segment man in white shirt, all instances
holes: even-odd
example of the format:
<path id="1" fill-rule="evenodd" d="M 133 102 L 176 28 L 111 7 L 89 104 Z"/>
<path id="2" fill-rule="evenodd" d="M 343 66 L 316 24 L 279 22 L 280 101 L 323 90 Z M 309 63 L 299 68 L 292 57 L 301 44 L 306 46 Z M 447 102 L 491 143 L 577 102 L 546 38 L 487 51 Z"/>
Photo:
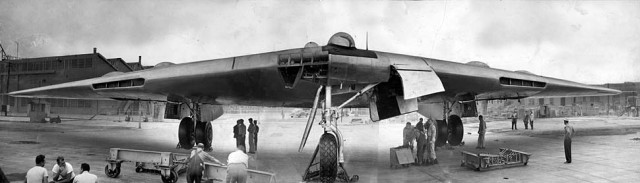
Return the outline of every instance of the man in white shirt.
<path id="1" fill-rule="evenodd" d="M 64 157 L 60 156 L 59 156 L 56 161 L 58 163 L 54 165 L 52 170 L 53 174 L 53 182 L 58 183 L 72 183 L 75 176 L 74 171 L 73 173 L 73 168 L 70 163 L 65 162 Z"/>
<path id="2" fill-rule="evenodd" d="M 244 153 L 245 149 L 246 148 L 242 145 L 238 145 L 237 150 L 229 154 L 227 164 L 228 168 L 227 169 L 227 173 L 226 182 L 229 183 L 246 183 L 248 174 L 247 175 L 248 161 L 248 155 Z"/>
<path id="3" fill-rule="evenodd" d="M 90 169 L 90 166 L 86 163 L 82 163 L 81 166 L 81 174 L 77 175 L 73 180 L 73 183 L 97 183 L 97 176 L 93 174 L 89 173 Z"/>
<path id="4" fill-rule="evenodd" d="M 45 156 L 43 155 L 37 155 L 35 159 L 36 164 L 33 168 L 29 169 L 26 175 L 25 183 L 47 183 L 48 181 L 48 171 L 44 168 L 45 162 Z"/>

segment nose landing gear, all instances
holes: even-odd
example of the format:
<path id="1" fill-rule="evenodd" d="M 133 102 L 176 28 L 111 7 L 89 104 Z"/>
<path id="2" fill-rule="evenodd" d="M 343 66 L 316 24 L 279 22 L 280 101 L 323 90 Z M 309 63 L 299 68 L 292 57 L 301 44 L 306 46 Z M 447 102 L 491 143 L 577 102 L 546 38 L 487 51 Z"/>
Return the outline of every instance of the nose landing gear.
<path id="1" fill-rule="evenodd" d="M 331 99 L 332 86 L 324 86 L 324 94 L 325 96 L 324 105 L 322 109 L 322 119 L 320 123 L 325 132 L 321 137 L 312 157 L 312 159 L 303 176 L 303 181 L 310 181 L 333 182 L 337 179 L 346 182 L 357 182 L 359 178 L 356 174 L 352 177 L 349 176 L 343 165 L 344 161 L 343 148 L 344 148 L 343 137 L 337 125 L 337 121 L 336 110 L 342 107 L 375 86 L 377 84 L 373 84 L 366 87 L 337 108 L 333 107 L 332 108 Z M 323 87 L 321 86 L 318 90 L 314 103 L 314 106 L 312 110 L 313 114 L 309 116 L 308 122 L 302 140 L 299 150 L 300 152 L 303 148 L 310 131 Z"/>

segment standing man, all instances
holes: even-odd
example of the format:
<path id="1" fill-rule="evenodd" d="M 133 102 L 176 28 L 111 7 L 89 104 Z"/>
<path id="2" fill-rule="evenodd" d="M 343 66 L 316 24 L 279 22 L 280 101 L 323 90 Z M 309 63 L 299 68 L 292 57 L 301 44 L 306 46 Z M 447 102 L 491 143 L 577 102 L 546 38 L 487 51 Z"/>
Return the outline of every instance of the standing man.
<path id="1" fill-rule="evenodd" d="M 517 114 L 517 110 L 514 110 L 514 112 L 511 116 L 512 122 L 512 130 L 515 130 L 513 129 L 517 130 L 517 123 L 516 125 L 518 116 Z"/>
<path id="2" fill-rule="evenodd" d="M 565 136 L 564 134 L 564 147 L 566 162 L 564 163 L 570 163 L 572 162 L 571 155 L 571 146 L 572 138 L 575 132 L 574 128 L 570 125 L 568 124 L 569 122 L 566 118 L 564 121 L 565 126 L 564 129 Z"/>
<path id="3" fill-rule="evenodd" d="M 407 146 L 411 148 L 409 149 L 413 149 L 413 140 L 411 139 L 415 138 L 413 136 L 413 128 L 410 122 L 407 122 L 406 125 L 403 130 L 403 146 Z"/>
<path id="4" fill-rule="evenodd" d="M 59 156 L 56 161 L 58 163 L 54 165 L 52 170 L 53 174 L 53 182 L 58 183 L 72 183 L 75 176 L 74 171 L 73 173 L 73 168 L 70 163 L 65 162 L 65 160 L 63 156 Z"/>
<path id="5" fill-rule="evenodd" d="M 81 174 L 77 175 L 74 179 L 73 183 L 97 183 L 97 176 L 93 174 L 89 173 L 90 169 L 90 168 L 89 164 L 85 163 L 82 163 L 81 166 Z"/>
<path id="6" fill-rule="evenodd" d="M 530 120 L 530 116 L 529 112 L 525 111 L 525 115 L 523 121 L 525 128 L 525 130 L 528 129 L 528 124 Z"/>
<path id="7" fill-rule="evenodd" d="M 476 149 L 485 149 L 484 141 L 485 137 L 486 129 L 486 123 L 483 119 L 483 116 L 481 115 L 479 115 L 479 126 L 478 135 L 479 133 L 478 141 Z"/>
<path id="8" fill-rule="evenodd" d="M 204 143 L 198 143 L 197 145 L 191 153 L 191 154 L 188 160 L 187 174 L 186 178 L 188 183 L 200 183 L 202 178 L 202 173 L 204 169 L 204 162 L 214 162 L 222 165 L 222 163 L 214 157 L 203 151 L 204 147 Z"/>
<path id="9" fill-rule="evenodd" d="M 234 136 L 233 136 L 236 140 L 236 148 L 239 144 L 240 146 L 239 135 L 239 127 L 241 120 L 240 118 L 238 121 L 237 119 L 237 123 L 238 124 L 234 125 L 233 130 Z"/>
<path id="10" fill-rule="evenodd" d="M 436 133 L 436 125 L 434 120 L 430 118 L 427 120 L 428 134 L 429 135 L 427 140 L 428 146 L 427 150 L 429 154 L 428 159 L 430 162 L 430 164 L 438 164 L 435 151 Z"/>
<path id="11" fill-rule="evenodd" d="M 530 112 L 530 118 L 529 122 L 531 127 L 531 130 L 533 130 L 533 125 L 535 117 L 535 114 L 533 108 Z"/>
<path id="12" fill-rule="evenodd" d="M 45 156 L 43 155 L 37 155 L 35 159 L 36 166 L 28 170 L 26 174 L 26 178 L 24 182 L 27 183 L 47 183 L 48 181 L 48 171 L 44 168 L 45 162 Z"/>
<path id="13" fill-rule="evenodd" d="M 252 118 L 249 118 L 249 122 L 250 124 L 247 131 L 248 131 L 249 143 L 249 153 L 255 153 L 255 129 L 255 125 Z"/>
<path id="14" fill-rule="evenodd" d="M 420 165 L 424 164 L 424 157 L 426 146 L 427 141 L 425 132 L 424 131 L 424 127 L 421 119 L 419 123 L 416 125 L 415 129 L 417 129 L 417 133 L 415 134 L 417 145 L 417 159 L 416 164 L 418 165 Z"/>
<path id="15" fill-rule="evenodd" d="M 234 138 L 236 138 L 236 146 L 242 145 L 244 148 L 245 144 L 246 132 L 246 127 L 243 122 L 244 121 L 243 119 L 239 119 L 233 129 L 234 129 Z"/>
<path id="16" fill-rule="evenodd" d="M 240 123 L 238 127 L 238 132 L 240 143 L 243 147 L 246 147 L 246 138 L 247 128 L 244 124 L 244 120 L 240 119 Z M 246 153 L 246 148 L 245 151 Z"/>
<path id="17" fill-rule="evenodd" d="M 237 150 L 229 154 L 228 158 L 226 183 L 245 183 L 247 180 L 248 156 L 244 153 L 245 151 L 245 147 L 241 145 L 237 146 Z"/>
<path id="18" fill-rule="evenodd" d="M 258 138 L 259 128 L 258 124 L 258 120 L 254 120 L 255 131 L 254 136 L 254 154 L 257 150 Z"/>

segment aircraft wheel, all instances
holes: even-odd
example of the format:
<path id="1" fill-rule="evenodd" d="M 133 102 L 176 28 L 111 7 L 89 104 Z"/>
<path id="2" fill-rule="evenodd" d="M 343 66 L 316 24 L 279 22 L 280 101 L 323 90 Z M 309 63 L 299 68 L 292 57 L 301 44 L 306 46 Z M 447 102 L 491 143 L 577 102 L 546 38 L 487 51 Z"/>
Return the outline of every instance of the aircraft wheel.
<path id="1" fill-rule="evenodd" d="M 196 135 L 196 143 L 203 143 L 204 145 L 204 149 L 207 150 L 211 148 L 212 140 L 212 127 L 211 122 L 200 122 L 200 121 L 196 123 L 195 137 Z"/>
<path id="2" fill-rule="evenodd" d="M 449 120 L 448 126 L 450 133 L 448 137 L 449 144 L 455 146 L 460 145 L 462 141 L 464 133 L 464 130 L 462 121 L 460 117 L 456 115 L 452 115 L 450 116 L 448 122 Z"/>
<path id="3" fill-rule="evenodd" d="M 117 178 L 121 172 L 120 167 L 118 163 L 117 165 L 112 171 L 109 166 L 110 165 L 106 165 L 105 168 L 105 174 L 109 177 L 113 178 Z"/>
<path id="4" fill-rule="evenodd" d="M 321 137 L 319 145 L 320 165 L 320 178 L 321 182 L 334 182 L 336 178 L 337 174 L 337 165 L 338 147 L 336 139 L 334 135 L 328 133 L 324 133 Z"/>
<path id="5" fill-rule="evenodd" d="M 447 140 L 449 131 L 448 130 L 447 123 L 443 120 L 436 120 L 436 143 L 435 142 L 436 147 L 440 147 L 445 145 Z"/>
<path id="6" fill-rule="evenodd" d="M 165 177 L 166 176 L 161 176 L 162 182 L 165 183 L 176 183 L 178 179 L 178 173 L 173 170 L 171 170 L 170 175 Z"/>
<path id="7" fill-rule="evenodd" d="M 193 135 L 194 137 L 194 124 L 193 119 L 189 117 L 184 117 L 181 121 L 179 125 L 178 133 L 179 141 L 181 148 L 186 149 L 190 149 L 192 148 L 194 144 L 194 140 Z"/>

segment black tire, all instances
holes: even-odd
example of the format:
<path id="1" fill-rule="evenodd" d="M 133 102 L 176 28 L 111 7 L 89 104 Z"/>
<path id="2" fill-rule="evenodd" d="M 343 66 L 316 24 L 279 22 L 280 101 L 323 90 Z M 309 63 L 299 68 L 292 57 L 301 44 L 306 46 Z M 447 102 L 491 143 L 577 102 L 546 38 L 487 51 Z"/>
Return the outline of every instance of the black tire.
<path id="1" fill-rule="evenodd" d="M 107 166 L 106 164 L 105 169 L 105 174 L 109 177 L 113 178 L 117 178 L 119 176 L 120 172 L 120 167 L 118 166 L 113 170 L 110 169 L 108 164 Z"/>
<path id="2" fill-rule="evenodd" d="M 204 143 L 205 135 L 204 128 L 205 124 L 203 122 L 199 121 L 198 120 L 195 124 L 195 138 L 196 144 L 199 143 Z"/>
<path id="3" fill-rule="evenodd" d="M 194 135 L 194 124 L 193 119 L 189 117 L 184 117 L 181 121 L 179 125 L 178 133 L 179 143 L 181 148 L 186 149 L 190 149 L 193 147 L 194 143 L 195 142 L 193 137 Z"/>
<path id="4" fill-rule="evenodd" d="M 448 141 L 450 145 L 455 146 L 460 145 L 463 139 L 464 131 L 463 125 L 462 121 L 460 117 L 456 115 L 450 115 L 448 121 L 448 128 L 449 130 Z"/>
<path id="5" fill-rule="evenodd" d="M 161 176 L 161 179 L 163 183 L 176 183 L 178 179 L 178 173 L 173 170 L 171 170 L 170 175 L 166 177 L 165 176 Z"/>
<path id="6" fill-rule="evenodd" d="M 338 164 L 337 160 L 338 156 L 338 147 L 336 139 L 334 135 L 328 133 L 324 133 L 321 137 L 319 144 L 320 168 L 320 181 L 324 183 L 330 183 L 334 182 L 337 176 Z"/>
<path id="7" fill-rule="evenodd" d="M 201 122 L 199 120 L 196 124 L 195 135 L 196 143 L 203 143 L 204 145 L 204 149 L 207 150 L 211 148 L 212 140 L 212 127 L 211 122 Z"/>
<path id="8" fill-rule="evenodd" d="M 445 145 L 448 138 L 448 132 L 449 134 L 448 127 L 446 121 L 442 120 L 436 120 L 436 143 L 435 142 L 436 147 L 441 147 Z"/>

